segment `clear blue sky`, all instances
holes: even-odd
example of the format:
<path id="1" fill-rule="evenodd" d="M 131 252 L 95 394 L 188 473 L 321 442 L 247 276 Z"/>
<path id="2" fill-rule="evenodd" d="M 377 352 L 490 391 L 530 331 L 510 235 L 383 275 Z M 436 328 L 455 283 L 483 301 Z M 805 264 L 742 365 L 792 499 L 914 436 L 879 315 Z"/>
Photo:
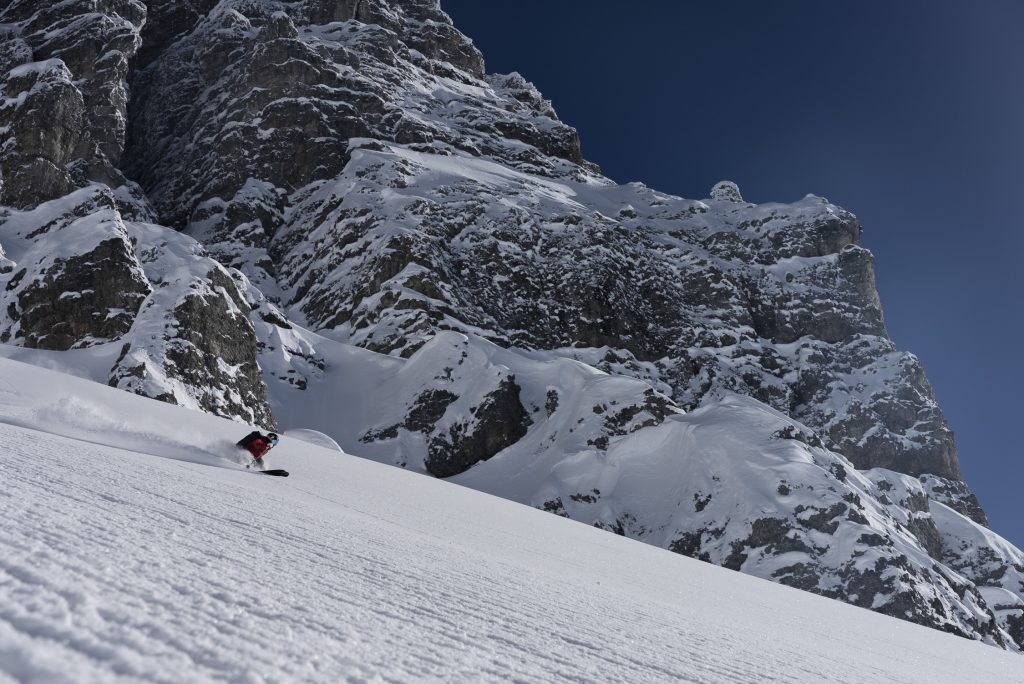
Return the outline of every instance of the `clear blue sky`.
<path id="1" fill-rule="evenodd" d="M 1024 338 L 1024 103 L 1024 3 L 1017 0 L 779 0 L 775 1 L 681 0 L 442 0 L 442 6 L 483 52 L 489 72 L 519 71 L 552 100 L 562 119 L 580 130 L 585 155 L 619 183 L 638 180 L 662 191 L 701 199 L 718 179 L 736 180 L 748 201 L 793 201 L 812 191 L 856 213 L 864 226 L 863 244 L 875 253 L 878 284 L 890 333 L 898 345 L 919 355 L 957 438 L 964 478 L 978 494 L 995 530 L 1024 547 L 1024 527 L 1019 504 L 1024 497 L 1024 449 L 1021 442 Z"/>

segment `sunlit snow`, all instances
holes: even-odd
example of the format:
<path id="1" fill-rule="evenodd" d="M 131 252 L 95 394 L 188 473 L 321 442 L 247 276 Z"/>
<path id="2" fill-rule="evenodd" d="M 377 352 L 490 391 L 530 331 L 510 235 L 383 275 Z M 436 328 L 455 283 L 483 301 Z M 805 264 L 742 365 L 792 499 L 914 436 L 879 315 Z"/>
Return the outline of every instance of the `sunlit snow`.
<path id="1" fill-rule="evenodd" d="M 237 424 L 6 359 L 0 359 L 0 516 L 0 682 L 82 682 L 581 681 L 1024 682 L 1019 656 L 703 563 L 475 491 L 340 453 L 313 431 L 286 437 L 269 458 L 274 466 L 292 470 L 289 480 L 261 477 L 236 464 L 230 444 L 245 430 Z"/>

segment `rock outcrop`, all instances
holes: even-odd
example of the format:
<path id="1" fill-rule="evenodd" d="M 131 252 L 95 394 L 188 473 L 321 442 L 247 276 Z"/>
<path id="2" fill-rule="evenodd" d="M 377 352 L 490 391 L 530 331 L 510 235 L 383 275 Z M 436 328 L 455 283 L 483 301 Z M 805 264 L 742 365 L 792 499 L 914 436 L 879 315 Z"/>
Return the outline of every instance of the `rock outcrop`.
<path id="1" fill-rule="evenodd" d="M 10 247 L 19 242 L 24 245 L 24 253 L 9 270 L 0 300 L 6 314 L 0 333 L 0 342 L 53 350 L 68 350 L 116 340 L 128 332 L 142 303 L 150 292 L 150 286 L 136 258 L 127 230 L 111 193 L 102 190 L 80 192 L 44 205 L 19 217 L 24 227 L 5 240 Z"/>
<path id="2" fill-rule="evenodd" d="M 397 380 L 402 386 L 394 395 L 405 398 L 404 402 L 388 406 L 384 412 L 388 422 L 371 428 L 360 436 L 361 444 L 394 443 L 402 446 L 384 448 L 407 455 L 416 452 L 415 442 L 426 442 L 426 449 L 420 460 L 426 472 L 438 477 L 449 477 L 463 472 L 514 444 L 526 434 L 532 420 L 520 401 L 520 388 L 514 376 L 507 368 L 491 364 L 486 354 L 472 345 L 467 337 L 446 333 L 437 336 L 410 359 Z M 404 468 L 409 463 L 399 462 Z"/>
<path id="3" fill-rule="evenodd" d="M 118 186 L 124 180 L 118 170 L 125 142 L 130 62 L 141 44 L 141 29 L 146 17 L 146 7 L 140 0 L 74 0 L 59 3 L 13 0 L 0 13 L 0 39 L 5 44 L 0 50 L 0 67 L 5 70 L 4 100 L 0 109 L 0 127 L 8 126 L 7 140 L 0 153 L 0 173 L 3 177 L 0 203 L 23 209 L 58 197 L 91 180 Z"/>
<path id="4" fill-rule="evenodd" d="M 16 0 L 0 11 L 0 76 L 3 80 L 0 119 L 4 140 L 0 150 L 0 206 L 0 240 L 7 253 L 0 271 L 4 316 L 0 321 L 0 341 L 56 351 L 109 344 L 123 349 L 105 381 L 131 391 L 263 425 L 274 425 L 265 388 L 256 360 L 257 345 L 247 305 L 229 274 L 196 243 L 176 251 L 167 245 L 180 243 L 182 235 L 144 223 L 156 216 L 143 192 L 122 174 L 127 136 L 130 69 L 141 46 L 148 6 L 137 0 L 77 0 L 55 3 Z M 173 3 L 158 3 L 167 12 Z"/>

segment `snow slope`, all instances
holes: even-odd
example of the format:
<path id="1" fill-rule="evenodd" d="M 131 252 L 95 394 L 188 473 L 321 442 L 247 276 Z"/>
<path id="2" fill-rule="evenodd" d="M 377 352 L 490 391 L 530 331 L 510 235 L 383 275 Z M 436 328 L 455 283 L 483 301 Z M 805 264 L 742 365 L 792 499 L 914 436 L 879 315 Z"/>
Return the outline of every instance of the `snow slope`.
<path id="1" fill-rule="evenodd" d="M 307 427 L 329 434 L 348 453 L 417 471 L 440 474 L 456 441 L 473 443 L 471 463 L 451 481 L 696 558 L 956 634 L 1019 650 L 1024 606 L 1024 553 L 956 511 L 931 513 L 923 481 L 882 468 L 859 471 L 844 457 L 825 448 L 812 430 L 753 398 L 730 394 L 685 414 L 645 381 L 603 371 L 553 351 L 505 349 L 480 338 L 451 331 L 436 334 L 406 360 L 332 341 L 296 327 L 270 334 L 271 323 L 257 322 L 260 338 L 267 340 L 261 359 L 275 412 L 283 428 Z M 489 410 L 504 378 L 513 378 L 528 421 L 517 441 L 483 453 L 486 441 L 472 439 L 488 423 L 495 432 L 513 422 L 514 415 Z M 295 376 L 311 378 L 301 390 Z"/>
<path id="2" fill-rule="evenodd" d="M 7 359 L 0 359 L 0 517 L 0 682 L 191 681 L 591 681 L 1024 682 L 1017 655 L 703 563 L 457 485 L 435 480 L 286 437 L 272 455 L 273 465 L 293 470 L 289 480 L 259 477 L 234 464 L 229 444 L 239 434 L 239 425 Z"/>

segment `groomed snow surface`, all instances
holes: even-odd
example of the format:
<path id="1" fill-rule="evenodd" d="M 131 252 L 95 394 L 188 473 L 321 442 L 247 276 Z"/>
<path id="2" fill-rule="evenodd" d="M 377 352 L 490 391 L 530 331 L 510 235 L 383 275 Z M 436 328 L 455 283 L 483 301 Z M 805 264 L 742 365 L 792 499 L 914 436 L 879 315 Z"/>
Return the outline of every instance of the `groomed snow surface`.
<path id="1" fill-rule="evenodd" d="M 344 454 L 311 431 L 284 438 L 269 460 L 293 473 L 289 479 L 263 477 L 238 466 L 229 445 L 246 431 L 243 426 L 6 359 L 0 363 L 0 682 L 371 682 L 375 681 L 1024 682 L 1020 656 L 683 557 L 476 491 Z"/>

